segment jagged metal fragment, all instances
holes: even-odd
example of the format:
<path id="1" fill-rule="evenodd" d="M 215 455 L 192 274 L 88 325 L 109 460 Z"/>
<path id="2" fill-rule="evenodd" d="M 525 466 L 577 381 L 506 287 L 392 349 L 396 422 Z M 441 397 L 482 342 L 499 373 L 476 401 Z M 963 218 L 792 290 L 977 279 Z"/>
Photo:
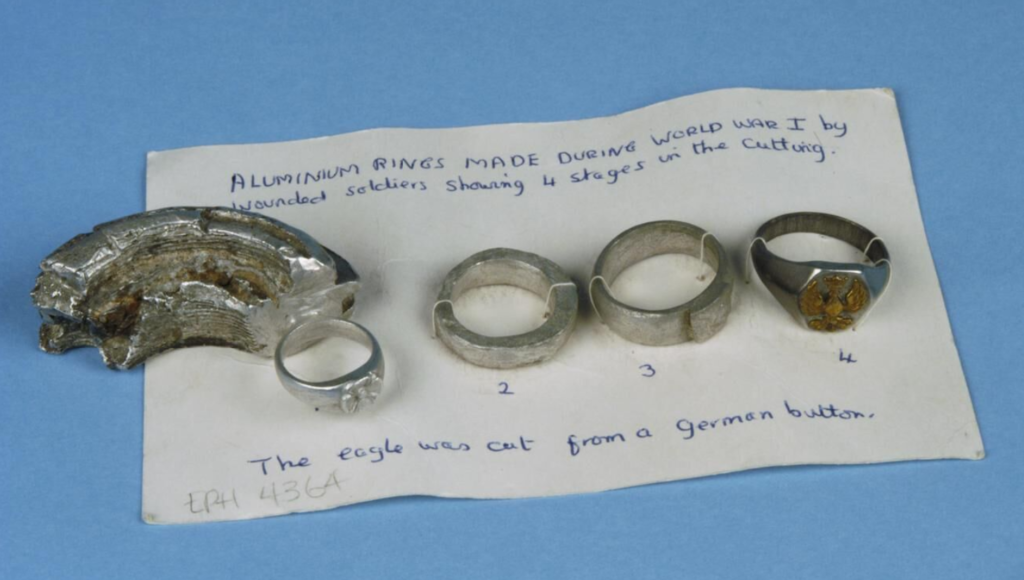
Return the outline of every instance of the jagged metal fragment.
<path id="1" fill-rule="evenodd" d="M 96 346 L 110 368 L 128 369 L 154 355 L 170 349 L 202 345 L 226 346 L 270 357 L 284 333 L 299 322 L 313 316 L 349 317 L 359 282 L 350 264 L 303 232 L 278 221 L 257 214 L 229 209 L 176 207 L 145 212 L 96 226 L 91 233 L 78 235 L 57 249 L 40 264 L 41 271 L 31 295 L 41 314 L 40 347 L 51 354 L 82 346 Z"/>

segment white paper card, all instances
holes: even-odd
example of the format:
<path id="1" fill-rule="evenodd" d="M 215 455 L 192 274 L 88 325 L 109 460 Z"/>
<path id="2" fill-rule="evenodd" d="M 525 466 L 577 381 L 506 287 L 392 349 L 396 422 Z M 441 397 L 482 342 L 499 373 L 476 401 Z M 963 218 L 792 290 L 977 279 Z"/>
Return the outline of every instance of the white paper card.
<path id="1" fill-rule="evenodd" d="M 352 262 L 363 282 L 354 319 L 372 329 L 382 345 L 388 366 L 384 393 L 373 408 L 350 417 L 321 413 L 291 397 L 278 383 L 271 361 L 223 348 L 192 348 L 161 355 L 146 364 L 143 515 L 152 524 L 242 519 L 329 508 L 385 497 L 415 494 L 450 497 L 505 498 L 589 492 L 778 465 L 864 463 L 946 458 L 980 459 L 984 451 L 922 224 L 894 95 L 888 90 L 801 92 L 734 89 L 691 95 L 612 117 L 560 123 L 502 125 L 434 130 L 382 129 L 296 142 L 195 148 L 153 153 L 148 157 L 147 206 L 228 206 L 258 211 L 304 230 Z M 713 232 L 731 253 L 739 278 L 731 318 L 722 332 L 706 343 L 647 348 L 622 340 L 599 321 L 584 298 L 575 334 L 553 360 L 532 367 L 501 371 L 469 366 L 431 336 L 431 312 L 441 281 L 451 268 L 474 252 L 500 245 L 537 253 L 559 263 L 580 286 L 582 298 L 597 254 L 615 235 L 634 225 L 661 218 L 691 222 Z M 754 231 L 764 220 L 791 211 L 821 211 L 849 217 L 882 235 L 892 255 L 895 275 L 887 293 L 857 332 L 822 334 L 800 327 L 757 280 L 742 284 L 744 257 Z M 483 309 L 509 301 L 507 293 L 485 292 L 459 306 L 460 315 L 489 323 Z M 683 280 L 700 270 L 694 259 L 650 265 Z M 644 296 L 644 273 L 615 289 L 655 303 L 665 296 Z M 835 248 L 804 241 L 787 251 L 830 252 Z M 522 316 L 538 315 L 526 301 Z"/>

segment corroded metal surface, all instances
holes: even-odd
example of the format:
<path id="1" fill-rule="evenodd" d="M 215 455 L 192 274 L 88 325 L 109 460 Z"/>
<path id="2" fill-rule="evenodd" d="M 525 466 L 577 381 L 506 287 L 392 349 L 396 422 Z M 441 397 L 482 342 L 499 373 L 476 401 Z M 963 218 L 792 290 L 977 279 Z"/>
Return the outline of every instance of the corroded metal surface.
<path id="1" fill-rule="evenodd" d="M 202 345 L 226 346 L 270 357 L 284 333 L 301 321 L 317 315 L 344 319 L 351 313 L 359 278 L 348 263 L 303 232 L 278 221 L 257 214 L 221 208 L 167 208 L 130 216 L 96 226 L 93 232 L 76 236 L 43 260 L 32 297 L 41 314 L 40 347 L 53 354 L 84 345 L 98 347 L 108 367 L 128 369 L 154 355 L 170 349 Z"/>

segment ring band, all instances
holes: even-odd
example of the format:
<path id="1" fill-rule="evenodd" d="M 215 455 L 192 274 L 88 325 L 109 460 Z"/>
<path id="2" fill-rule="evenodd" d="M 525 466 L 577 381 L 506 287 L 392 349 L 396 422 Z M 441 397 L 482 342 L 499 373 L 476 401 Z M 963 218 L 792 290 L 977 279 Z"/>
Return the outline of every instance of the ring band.
<path id="1" fill-rule="evenodd" d="M 602 321 L 617 334 L 634 343 L 656 346 L 672 345 L 692 340 L 702 342 L 712 337 L 725 325 L 730 311 L 734 276 L 728 257 L 715 237 L 697 226 L 679 221 L 656 221 L 635 226 L 619 234 L 603 249 L 594 266 L 590 287 L 591 300 Z M 629 305 L 618 300 L 611 294 L 610 285 L 629 266 L 654 256 L 678 253 L 705 258 L 716 272 L 713 281 L 694 299 L 674 307 L 660 310 L 648 310 Z"/>
<path id="2" fill-rule="evenodd" d="M 351 321 L 331 318 L 321 318 L 307 321 L 290 330 L 279 343 L 275 353 L 275 365 L 278 377 L 286 390 L 298 399 L 319 409 L 335 410 L 347 413 L 353 413 L 373 403 L 381 391 L 385 367 L 382 351 L 375 337 L 365 328 Z M 284 361 L 286 357 L 301 351 L 322 339 L 337 336 L 347 338 L 365 346 L 371 350 L 370 358 L 356 369 L 337 378 L 317 382 L 300 379 L 287 369 Z"/>
<path id="3" fill-rule="evenodd" d="M 446 346 L 466 361 L 479 366 L 494 368 L 511 368 L 537 363 L 551 358 L 566 342 L 574 329 L 578 308 L 577 290 L 568 275 L 554 262 L 535 254 L 507 248 L 493 248 L 474 254 L 452 269 L 444 280 L 434 307 L 433 322 L 437 335 Z M 471 331 L 458 321 L 454 313 L 453 303 L 467 291 L 474 288 L 491 285 L 511 285 L 530 291 L 546 299 L 549 309 L 546 321 L 538 328 L 518 335 L 499 337 L 487 336 Z"/>
<path id="4" fill-rule="evenodd" d="M 891 278 L 891 264 L 888 250 L 884 242 L 868 229 L 848 219 L 824 213 L 800 212 L 779 216 L 768 221 L 758 229 L 750 249 L 751 259 L 760 279 L 778 301 L 801 325 L 813 330 L 831 332 L 847 329 L 863 320 L 871 306 L 882 296 Z M 865 253 L 871 264 L 818 261 L 796 262 L 782 258 L 769 250 L 766 243 L 777 237 L 792 233 L 815 233 L 843 241 Z"/>

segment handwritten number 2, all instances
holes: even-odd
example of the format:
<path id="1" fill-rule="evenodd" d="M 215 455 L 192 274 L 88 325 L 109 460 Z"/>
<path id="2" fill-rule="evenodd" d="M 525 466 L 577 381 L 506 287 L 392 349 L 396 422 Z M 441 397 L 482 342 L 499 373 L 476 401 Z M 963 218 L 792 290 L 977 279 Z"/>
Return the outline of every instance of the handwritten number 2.
<path id="1" fill-rule="evenodd" d="M 644 364 L 639 367 L 642 377 L 652 377 L 656 375 L 655 369 L 649 364 Z"/>
<path id="2" fill-rule="evenodd" d="M 509 390 L 509 384 L 503 381 L 498 383 L 499 387 L 502 387 L 498 394 L 509 395 L 515 394 Z"/>

